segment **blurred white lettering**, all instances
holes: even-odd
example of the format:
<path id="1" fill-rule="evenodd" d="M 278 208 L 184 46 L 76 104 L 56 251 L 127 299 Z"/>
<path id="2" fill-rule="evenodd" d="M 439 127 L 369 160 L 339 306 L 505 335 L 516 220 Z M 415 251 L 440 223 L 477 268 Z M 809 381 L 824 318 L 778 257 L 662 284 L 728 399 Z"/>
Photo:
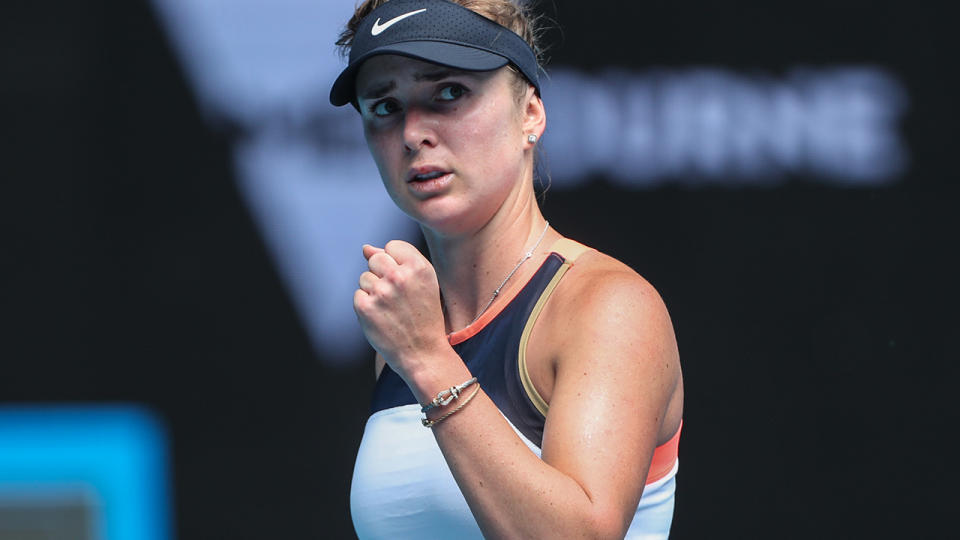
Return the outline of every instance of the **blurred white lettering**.
<path id="1" fill-rule="evenodd" d="M 896 79 L 879 69 L 864 67 L 846 67 L 816 70 L 798 69 L 785 78 L 742 75 L 717 69 L 641 72 L 612 72 L 591 76 L 569 70 L 556 70 L 543 93 L 550 117 L 545 142 L 551 176 L 556 187 L 579 183 L 590 177 L 606 177 L 625 187 L 647 187 L 665 183 L 741 185 L 778 182 L 787 176 L 806 177 L 843 186 L 875 185 L 893 181 L 905 168 L 908 154 L 899 133 L 899 120 L 906 107 L 906 94 Z"/>

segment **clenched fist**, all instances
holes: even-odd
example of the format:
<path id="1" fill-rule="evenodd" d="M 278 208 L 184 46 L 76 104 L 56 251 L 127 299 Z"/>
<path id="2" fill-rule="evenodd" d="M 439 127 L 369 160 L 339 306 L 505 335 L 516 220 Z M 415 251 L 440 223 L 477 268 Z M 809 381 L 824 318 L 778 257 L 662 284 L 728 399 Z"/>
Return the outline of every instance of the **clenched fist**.
<path id="1" fill-rule="evenodd" d="M 406 380 L 422 368 L 425 359 L 450 348 L 446 335 L 438 282 L 435 270 L 428 260 L 410 243 L 393 239 L 382 249 L 367 245 L 363 245 L 363 255 L 367 259 L 368 269 L 359 277 L 359 287 L 354 296 L 354 308 L 366 338 L 371 345 L 398 374 Z"/>

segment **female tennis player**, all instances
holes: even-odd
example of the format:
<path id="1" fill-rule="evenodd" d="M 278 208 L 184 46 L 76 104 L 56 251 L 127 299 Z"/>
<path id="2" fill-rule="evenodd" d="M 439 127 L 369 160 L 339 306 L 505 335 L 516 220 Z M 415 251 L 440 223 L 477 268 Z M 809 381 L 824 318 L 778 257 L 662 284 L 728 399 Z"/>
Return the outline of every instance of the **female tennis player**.
<path id="1" fill-rule="evenodd" d="M 672 521 L 683 398 L 682 376 L 672 324 L 662 300 L 652 286 L 623 263 L 565 237 L 549 226 L 538 206 L 534 188 L 535 152 L 548 121 L 541 95 L 532 17 L 509 0 L 368 0 L 358 7 L 339 43 L 349 51 L 349 64 L 331 88 L 333 105 L 351 104 L 359 111 L 367 143 L 389 196 L 422 227 L 431 260 L 410 244 L 396 239 L 382 247 L 362 246 L 369 269 L 361 274 L 353 305 L 366 337 L 377 353 L 377 382 L 351 485 L 351 513 L 359 538 L 667 538 Z"/>

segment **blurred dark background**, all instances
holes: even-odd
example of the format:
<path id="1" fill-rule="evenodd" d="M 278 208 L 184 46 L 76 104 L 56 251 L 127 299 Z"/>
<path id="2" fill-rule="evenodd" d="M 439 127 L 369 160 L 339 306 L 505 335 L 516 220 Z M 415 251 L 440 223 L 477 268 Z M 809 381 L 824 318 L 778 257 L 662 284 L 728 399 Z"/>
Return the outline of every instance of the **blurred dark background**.
<path id="1" fill-rule="evenodd" d="M 588 73 L 602 65 L 681 69 L 707 65 L 776 76 L 795 66 L 877 65 L 901 81 L 909 103 L 898 126 L 910 158 L 901 172 L 881 184 L 843 187 L 801 171 L 760 186 L 668 181 L 650 189 L 632 190 L 599 175 L 572 188 L 548 190 L 544 212 L 559 231 L 626 261 L 657 286 L 671 310 L 680 345 L 687 393 L 673 538 L 936 538 L 953 529 L 947 510 L 956 500 L 947 440 L 958 419 L 952 391 L 957 372 L 957 125 L 956 39 L 952 21 L 935 3 L 877 2 L 585 2 L 556 0 L 542 7 L 563 29 L 549 31 L 551 65 L 573 66 Z M 372 367 L 366 361 L 332 364 L 313 348 L 236 185 L 230 147 L 236 132 L 205 121 L 149 2 L 8 2 L 0 19 L 0 360 L 0 400 L 4 403 L 139 403 L 159 414 L 170 436 L 174 528 L 178 538 L 350 538 L 349 480 L 373 382 Z"/>

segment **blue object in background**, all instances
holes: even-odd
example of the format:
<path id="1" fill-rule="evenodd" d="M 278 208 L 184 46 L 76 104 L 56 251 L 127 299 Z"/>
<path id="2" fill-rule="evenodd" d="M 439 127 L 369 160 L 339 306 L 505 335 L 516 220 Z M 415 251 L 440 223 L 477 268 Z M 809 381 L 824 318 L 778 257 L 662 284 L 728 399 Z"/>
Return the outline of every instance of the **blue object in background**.
<path id="1" fill-rule="evenodd" d="M 84 537 L 101 540 L 172 540 L 167 447 L 165 432 L 158 418 L 143 408 L 131 405 L 85 406 L 0 406 L 0 507 L 7 516 L 0 525 L 0 538 L 15 532 L 11 528 L 26 526 L 13 523 L 18 515 L 43 514 L 44 507 L 62 505 L 79 509 L 84 518 L 70 523 L 83 523 L 86 529 Z"/>

